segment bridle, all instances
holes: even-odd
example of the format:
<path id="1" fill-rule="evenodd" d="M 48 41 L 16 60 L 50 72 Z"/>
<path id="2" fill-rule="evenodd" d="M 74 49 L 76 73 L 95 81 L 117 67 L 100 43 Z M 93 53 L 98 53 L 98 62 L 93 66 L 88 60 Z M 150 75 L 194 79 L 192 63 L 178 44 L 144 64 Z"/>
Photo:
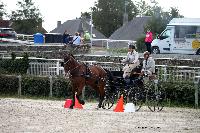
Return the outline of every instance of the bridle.
<path id="1" fill-rule="evenodd" d="M 75 70 L 80 66 L 82 66 L 80 64 L 75 67 L 72 69 L 71 69 L 70 65 L 66 65 L 71 61 L 71 55 L 68 60 L 65 62 L 63 62 L 65 63 L 63 64 L 68 66 L 67 69 L 69 73 L 73 72 Z"/>

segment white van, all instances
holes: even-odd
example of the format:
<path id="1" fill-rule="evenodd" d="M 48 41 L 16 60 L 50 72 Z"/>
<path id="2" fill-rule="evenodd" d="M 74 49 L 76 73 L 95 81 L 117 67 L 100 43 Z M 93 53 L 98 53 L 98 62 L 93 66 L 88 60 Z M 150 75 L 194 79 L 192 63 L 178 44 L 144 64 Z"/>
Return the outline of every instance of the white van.
<path id="1" fill-rule="evenodd" d="M 154 39 L 152 43 L 152 53 L 156 54 L 161 53 L 172 53 L 191 54 L 195 54 L 200 55 L 200 18 L 173 18 L 167 26 L 165 30 L 156 38 L 158 39 Z"/>

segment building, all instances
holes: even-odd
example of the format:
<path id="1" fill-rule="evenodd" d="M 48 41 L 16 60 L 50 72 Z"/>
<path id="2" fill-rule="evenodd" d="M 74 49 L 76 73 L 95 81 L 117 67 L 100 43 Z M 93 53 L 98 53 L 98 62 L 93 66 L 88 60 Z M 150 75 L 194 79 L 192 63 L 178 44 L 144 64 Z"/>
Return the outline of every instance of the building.
<path id="1" fill-rule="evenodd" d="M 125 24 L 114 32 L 109 38 L 109 39 L 118 40 L 130 40 L 135 41 L 140 37 L 143 35 L 145 35 L 144 28 L 145 26 L 151 18 L 150 16 L 145 16 L 141 17 L 136 17 L 132 19 L 132 20 Z M 127 47 L 127 43 L 123 44 L 120 41 L 120 44 L 115 44 L 115 46 L 120 47 Z"/>
<path id="2" fill-rule="evenodd" d="M 61 25 L 61 21 L 57 21 L 57 27 L 51 31 L 49 32 L 52 33 L 56 33 L 63 34 L 66 29 L 68 33 L 72 35 L 76 34 L 75 33 L 75 32 L 79 32 L 82 36 L 86 30 L 87 31 L 90 33 L 91 33 L 91 29 L 90 20 L 85 18 L 81 18 L 83 19 L 77 19 L 69 20 L 65 22 L 62 24 Z M 92 28 L 92 38 L 97 39 L 106 39 L 106 37 L 100 32 L 93 27 Z M 94 43 L 96 44 L 99 42 Z"/>

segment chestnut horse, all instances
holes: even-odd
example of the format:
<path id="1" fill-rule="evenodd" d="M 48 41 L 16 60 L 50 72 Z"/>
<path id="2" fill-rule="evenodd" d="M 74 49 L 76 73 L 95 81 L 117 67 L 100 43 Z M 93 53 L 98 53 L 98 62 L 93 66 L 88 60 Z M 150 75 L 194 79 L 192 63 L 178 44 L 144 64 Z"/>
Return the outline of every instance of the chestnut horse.
<path id="1" fill-rule="evenodd" d="M 94 65 L 92 66 L 88 66 L 75 60 L 74 56 L 71 54 L 66 54 L 64 57 L 64 67 L 65 73 L 67 73 L 69 74 L 69 78 L 71 82 L 72 86 L 72 90 L 73 96 L 72 101 L 73 101 L 70 107 L 72 110 L 75 103 L 75 95 L 80 104 L 84 105 L 85 102 L 79 97 L 81 96 L 83 87 L 87 85 L 94 89 L 100 94 L 98 108 L 100 108 L 102 107 L 102 103 L 104 99 L 105 94 L 105 90 L 104 90 L 106 82 L 107 73 L 106 72 L 102 67 Z"/>

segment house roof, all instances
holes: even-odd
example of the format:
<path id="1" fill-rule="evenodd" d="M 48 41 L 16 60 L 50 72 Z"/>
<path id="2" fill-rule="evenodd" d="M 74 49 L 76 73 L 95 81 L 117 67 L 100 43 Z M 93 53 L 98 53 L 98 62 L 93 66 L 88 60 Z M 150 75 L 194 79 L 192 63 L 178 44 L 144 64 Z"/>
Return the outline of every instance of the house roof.
<path id="1" fill-rule="evenodd" d="M 72 20 L 69 20 L 65 22 L 58 27 L 57 27 L 53 30 L 49 32 L 52 33 L 59 33 L 63 34 L 66 29 L 68 33 L 72 35 L 76 34 L 74 33 L 78 31 L 78 32 L 82 33 L 87 30 L 88 31 L 90 32 L 91 31 L 91 27 L 89 23 L 86 19 L 76 19 Z M 93 27 L 92 29 L 92 33 L 95 34 L 96 37 L 94 38 L 101 39 L 107 38 L 105 36 Z"/>
<path id="2" fill-rule="evenodd" d="M 122 40 L 131 40 L 136 41 L 140 36 L 144 34 L 144 26 L 147 24 L 151 17 L 149 16 L 146 16 L 142 17 L 136 17 L 130 21 L 129 22 L 118 29 L 109 37 L 109 39 Z"/>
<path id="3" fill-rule="evenodd" d="M 79 33 L 81 29 L 82 30 L 81 28 L 80 30 L 81 19 L 75 19 L 73 20 L 69 20 L 65 22 L 58 27 L 57 27 L 53 30 L 49 32 L 52 33 L 59 33 L 63 34 L 66 29 L 70 35 L 71 33 L 72 35 L 76 32 L 78 31 Z"/>

